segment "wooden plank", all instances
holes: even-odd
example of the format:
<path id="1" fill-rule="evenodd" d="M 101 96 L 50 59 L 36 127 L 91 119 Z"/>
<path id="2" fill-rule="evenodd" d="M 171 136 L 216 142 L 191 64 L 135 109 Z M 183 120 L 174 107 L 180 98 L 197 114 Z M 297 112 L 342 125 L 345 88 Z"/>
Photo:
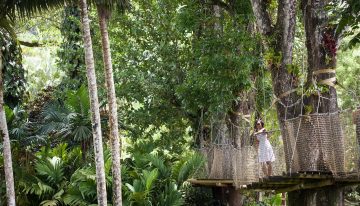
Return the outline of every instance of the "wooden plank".
<path id="1" fill-rule="evenodd" d="M 288 187 L 281 189 L 275 191 L 278 193 L 287 192 L 296 191 L 294 190 L 299 190 L 310 189 L 323 187 L 332 185 L 334 184 L 334 180 L 329 179 L 327 180 L 323 180 L 311 183 L 303 183 L 299 184 L 289 187 Z"/>
<path id="2" fill-rule="evenodd" d="M 234 180 L 225 180 L 205 179 L 188 179 L 187 181 L 191 183 L 193 185 L 197 185 L 211 187 L 232 187 L 234 182 L 232 181 Z"/>

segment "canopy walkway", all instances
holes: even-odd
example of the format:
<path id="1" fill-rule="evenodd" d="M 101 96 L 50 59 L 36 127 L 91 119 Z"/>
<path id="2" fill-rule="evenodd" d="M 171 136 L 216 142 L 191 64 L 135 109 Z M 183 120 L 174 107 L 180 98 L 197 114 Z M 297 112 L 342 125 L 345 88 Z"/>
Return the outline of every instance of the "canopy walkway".
<path id="1" fill-rule="evenodd" d="M 324 187 L 333 185 L 342 186 L 348 186 L 360 184 L 360 176 L 356 173 L 351 173 L 343 174 L 342 177 L 335 177 L 330 173 L 314 171 L 306 171 L 289 174 L 285 174 L 280 176 L 271 176 L 259 179 L 258 181 L 237 186 L 234 180 L 228 179 L 189 179 L 188 181 L 194 186 L 217 187 L 238 187 L 238 189 L 242 189 L 258 191 L 275 191 L 275 193 L 291 192 L 296 190 L 309 189 Z"/>
<path id="2" fill-rule="evenodd" d="M 351 111 L 334 113 L 305 115 L 294 119 L 286 120 L 282 141 L 278 144 L 273 146 L 276 159 L 273 163 L 272 176 L 266 177 L 261 172 L 260 165 L 257 160 L 257 149 L 248 141 L 240 146 L 236 146 L 232 144 L 212 144 L 205 146 L 199 150 L 207 159 L 207 163 L 203 169 L 195 178 L 188 181 L 195 186 L 218 187 L 233 187 L 237 189 L 243 189 L 261 191 L 289 192 L 297 190 L 317 188 L 335 185 L 338 186 L 344 186 L 360 184 L 359 156 L 360 124 L 360 109 L 356 112 Z"/>

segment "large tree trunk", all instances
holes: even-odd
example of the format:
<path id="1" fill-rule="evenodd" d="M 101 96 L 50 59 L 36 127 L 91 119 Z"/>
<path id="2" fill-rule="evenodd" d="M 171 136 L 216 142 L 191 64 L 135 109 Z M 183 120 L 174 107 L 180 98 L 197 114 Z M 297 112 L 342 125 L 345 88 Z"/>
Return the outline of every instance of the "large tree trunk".
<path id="1" fill-rule="evenodd" d="M 296 0 L 278 0 L 278 11 L 276 25 L 272 28 L 270 15 L 267 11 L 268 2 L 264 0 L 251 0 L 253 11 L 256 18 L 257 28 L 263 36 L 266 51 L 265 51 L 270 58 L 267 59 L 268 69 L 270 70 L 272 79 L 273 91 L 276 97 L 276 106 L 278 119 L 282 137 L 286 137 L 285 126 L 285 121 L 298 116 L 301 110 L 300 97 L 296 94 L 295 89 L 297 86 L 297 77 L 289 72 L 287 67 L 292 65 L 292 55 L 293 49 L 296 18 Z M 284 140 L 284 147 L 288 148 L 288 142 Z M 285 162 L 291 162 L 288 156 Z"/>
<path id="2" fill-rule="evenodd" d="M 310 96 L 308 105 L 313 107 L 311 113 L 330 113 L 338 111 L 337 97 L 336 90 L 334 87 L 335 79 L 330 79 L 335 77 L 336 57 L 336 52 L 337 40 L 335 36 L 335 29 L 330 28 L 328 24 L 327 12 L 325 7 L 328 3 L 327 1 L 303 0 L 302 7 L 305 25 L 306 39 L 306 45 L 308 53 L 308 78 L 307 82 L 308 86 L 323 86 L 327 88 L 328 92 L 323 92 L 320 94 L 314 94 Z"/>
<path id="3" fill-rule="evenodd" d="M 292 55 L 293 49 L 296 18 L 296 0 L 279 0 L 278 7 L 278 11 L 276 25 L 272 27 L 269 13 L 267 11 L 268 2 L 263 0 L 251 0 L 253 11 L 256 18 L 257 28 L 264 38 L 266 52 L 273 58 L 266 60 L 271 73 L 274 93 L 277 97 L 276 106 L 281 130 L 284 128 L 284 121 L 287 119 L 293 118 L 299 115 L 300 106 L 297 104 L 299 97 L 294 91 L 297 86 L 296 76 L 288 72 L 288 66 L 291 66 L 292 62 Z"/>
<path id="4" fill-rule="evenodd" d="M 92 42 L 90 32 L 90 27 L 88 15 L 87 6 L 86 0 L 80 0 L 81 13 L 83 29 L 84 46 L 85 54 L 85 61 L 87 69 L 87 74 L 89 93 L 90 98 L 91 116 L 92 125 L 93 139 L 95 158 L 96 172 L 97 192 L 98 204 L 102 206 L 106 206 L 107 202 L 106 183 L 105 178 L 104 159 L 102 138 L 100 117 L 98 97 L 97 90 L 97 86 L 95 72 L 94 59 L 93 55 Z"/>
<path id="5" fill-rule="evenodd" d="M 308 74 L 307 87 L 318 87 L 322 86 L 327 88 L 326 92 L 319 92 L 310 96 L 305 102 L 310 109 L 311 107 L 310 113 L 332 113 L 338 111 L 336 89 L 334 88 L 335 78 L 334 80 L 335 74 L 334 70 L 336 65 L 336 48 L 337 40 L 334 34 L 334 30 L 328 27 L 328 23 L 327 12 L 325 7 L 328 3 L 328 1 L 307 0 L 303 0 L 302 7 L 305 25 L 306 39 L 306 43 L 308 54 Z M 289 193 L 289 201 L 290 205 L 317 205 L 331 205 L 335 206 L 344 205 L 343 191 L 341 187 L 332 186 L 316 190 L 303 190 Z M 341 150 L 335 154 L 336 158 L 340 160 L 344 158 L 344 154 Z M 341 135 L 337 144 L 343 144 Z M 320 158 L 318 161 L 322 161 Z"/>
<path id="6" fill-rule="evenodd" d="M 319 189 L 305 190 L 301 190 L 288 193 L 288 202 L 290 206 L 342 206 L 344 201 L 344 199 L 341 188 L 335 187 L 331 186 L 333 187 L 327 187 Z"/>
<path id="7" fill-rule="evenodd" d="M 278 98 L 276 106 L 282 135 L 284 136 L 284 126 L 286 119 L 297 117 L 300 113 L 299 107 L 302 105 L 296 104 L 299 98 L 293 91 L 297 87 L 296 82 L 296 77 L 288 73 L 287 68 L 292 62 L 292 50 L 294 39 L 295 17 L 295 0 L 279 0 L 278 13 L 278 18 L 274 28 L 271 27 L 271 21 L 270 16 L 267 12 L 267 2 L 263 0 L 252 0 L 252 5 L 259 30 L 269 42 L 266 46 L 268 51 L 273 52 L 272 56 L 276 57 L 268 62 L 272 76 L 274 93 Z M 326 48 L 322 47 L 324 31 L 323 23 L 324 15 L 324 2 L 313 0 L 308 1 L 304 0 L 303 5 L 305 10 L 304 14 L 309 61 L 309 83 L 314 71 L 323 69 L 335 66 L 335 60 L 334 55 L 328 56 L 326 52 L 332 53 L 334 47 L 330 46 Z M 331 188 L 331 191 L 326 188 L 319 190 L 308 190 L 293 192 L 289 193 L 289 201 L 290 205 L 330 205 L 328 204 L 338 205 L 342 205 L 342 199 L 341 189 L 337 188 Z M 331 100 L 318 106 L 317 102 L 319 97 L 312 96 L 309 101 L 313 108 L 313 112 L 333 112 L 337 110 L 336 97 L 336 93 L 334 88 L 330 86 L 328 94 L 323 94 L 323 96 Z M 320 74 L 318 79 L 323 80 L 332 77 L 331 74 Z M 327 194 L 331 192 L 331 200 Z M 276 59 L 280 57 L 280 61 Z M 331 35 L 330 42 L 332 42 Z"/>
<path id="8" fill-rule="evenodd" d="M 9 135 L 7 125 L 4 107 L 4 90 L 3 92 L 4 87 L 3 76 L 2 72 L 3 68 L 3 60 L 1 48 L 0 49 L 0 136 L 3 140 L 3 151 L 4 161 L 5 179 L 6 185 L 7 205 L 10 206 L 16 206 L 15 199 L 14 181 L 13 172 L 12 161 L 11 148 Z"/>
<path id="9" fill-rule="evenodd" d="M 98 4 L 97 10 L 98 12 L 100 28 L 102 41 L 103 57 L 105 73 L 105 78 L 107 89 L 107 95 L 109 107 L 109 117 L 110 137 L 112 153 L 112 164 L 113 186 L 113 201 L 114 205 L 118 206 L 122 206 L 121 181 L 121 175 L 120 152 L 120 144 L 118 126 L 118 122 L 117 107 L 113 73 L 111 55 L 109 39 L 107 27 L 107 21 L 109 13 L 107 9 L 99 5 Z"/>

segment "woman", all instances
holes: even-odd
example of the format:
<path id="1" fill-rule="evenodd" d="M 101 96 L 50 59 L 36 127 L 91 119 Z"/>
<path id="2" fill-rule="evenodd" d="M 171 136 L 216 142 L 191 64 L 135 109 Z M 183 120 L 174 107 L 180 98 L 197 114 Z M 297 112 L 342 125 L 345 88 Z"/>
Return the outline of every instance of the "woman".
<path id="1" fill-rule="evenodd" d="M 258 149 L 258 153 L 259 161 L 261 165 L 263 173 L 267 176 L 270 176 L 272 173 L 272 164 L 275 160 L 275 158 L 272 147 L 268 139 L 266 130 L 265 130 L 263 121 L 259 119 L 255 123 L 255 131 L 254 135 L 255 135 L 258 142 L 259 142 Z"/>

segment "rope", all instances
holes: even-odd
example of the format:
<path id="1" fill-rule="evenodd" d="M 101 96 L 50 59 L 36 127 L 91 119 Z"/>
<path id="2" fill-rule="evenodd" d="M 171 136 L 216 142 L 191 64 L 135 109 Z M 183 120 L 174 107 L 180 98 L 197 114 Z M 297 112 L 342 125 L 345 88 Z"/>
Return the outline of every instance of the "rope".
<path id="1" fill-rule="evenodd" d="M 297 132 L 294 145 L 292 152 L 292 155 L 290 161 L 290 166 L 289 170 L 291 174 L 292 167 L 292 164 L 296 148 L 298 137 L 300 129 L 302 118 L 300 118 Z"/>
<path id="2" fill-rule="evenodd" d="M 327 73 L 336 73 L 336 70 L 335 69 L 331 69 L 327 68 L 328 69 L 322 69 L 314 71 L 313 74 L 314 75 L 322 74 Z"/>
<path id="3" fill-rule="evenodd" d="M 327 85 L 331 87 L 335 87 L 336 85 L 335 86 L 336 82 L 336 77 L 331 77 L 333 78 L 329 78 L 324 80 L 320 80 L 318 83 L 320 84 Z"/>
<path id="4" fill-rule="evenodd" d="M 275 98 L 272 102 L 271 105 L 271 108 L 277 101 L 281 101 L 281 98 L 285 97 L 298 90 L 295 88 L 294 89 L 287 91 L 281 94 L 280 94 L 277 98 L 274 94 Z"/>

